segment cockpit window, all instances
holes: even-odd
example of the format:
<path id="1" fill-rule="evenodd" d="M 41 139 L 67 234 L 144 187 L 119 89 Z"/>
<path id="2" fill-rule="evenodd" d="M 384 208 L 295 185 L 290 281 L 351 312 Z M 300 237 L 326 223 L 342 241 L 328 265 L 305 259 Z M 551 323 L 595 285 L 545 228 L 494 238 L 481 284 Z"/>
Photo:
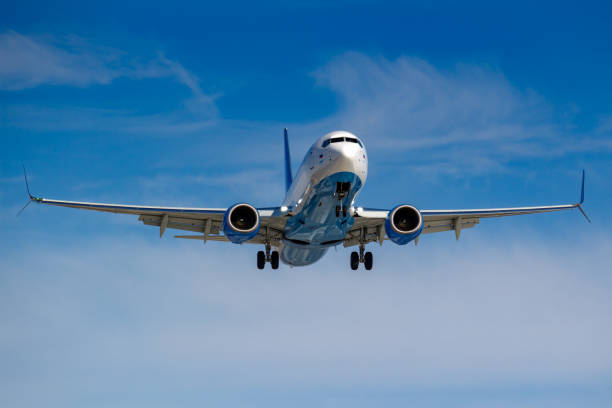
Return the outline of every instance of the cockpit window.
<path id="1" fill-rule="evenodd" d="M 357 139 L 355 138 L 346 137 L 345 140 L 348 142 L 356 143 L 359 144 L 360 147 L 363 147 L 362 143 Z"/>
<path id="2" fill-rule="evenodd" d="M 362 144 L 358 139 L 349 137 L 337 137 L 329 139 L 323 141 L 322 146 L 324 148 L 328 146 L 330 143 L 347 142 L 360 144 L 358 145 L 363 148 Z"/>

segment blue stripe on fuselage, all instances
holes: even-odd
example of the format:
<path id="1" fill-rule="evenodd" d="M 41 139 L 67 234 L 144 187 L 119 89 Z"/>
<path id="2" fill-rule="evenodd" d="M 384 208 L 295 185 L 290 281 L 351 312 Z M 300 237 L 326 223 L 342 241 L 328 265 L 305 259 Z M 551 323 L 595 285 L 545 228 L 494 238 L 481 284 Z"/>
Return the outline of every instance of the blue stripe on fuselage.
<path id="1" fill-rule="evenodd" d="M 336 186 L 338 182 L 349 182 L 351 186 L 349 191 L 341 202 L 343 207 L 349 208 L 356 194 L 362 186 L 360 178 L 352 172 L 340 172 L 327 177 L 314 186 L 312 194 L 301 210 L 287 221 L 284 231 L 284 245 L 281 254 L 281 259 L 284 263 L 297 266 L 312 264 L 322 257 L 329 247 L 342 243 L 347 233 L 352 227 L 354 223 L 353 217 L 349 214 L 345 217 L 341 214 L 336 218 L 336 207 L 341 203 L 336 196 Z"/>

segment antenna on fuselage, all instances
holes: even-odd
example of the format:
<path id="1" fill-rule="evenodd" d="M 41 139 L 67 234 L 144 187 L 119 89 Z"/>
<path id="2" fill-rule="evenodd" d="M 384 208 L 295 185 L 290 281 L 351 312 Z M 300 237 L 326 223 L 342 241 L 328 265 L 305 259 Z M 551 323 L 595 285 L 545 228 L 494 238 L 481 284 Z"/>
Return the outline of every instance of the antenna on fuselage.
<path id="1" fill-rule="evenodd" d="M 291 161 L 290 156 L 288 136 L 288 131 L 286 127 L 284 130 L 284 149 L 285 171 L 286 191 L 288 191 L 291 185 L 293 180 L 291 166 Z"/>

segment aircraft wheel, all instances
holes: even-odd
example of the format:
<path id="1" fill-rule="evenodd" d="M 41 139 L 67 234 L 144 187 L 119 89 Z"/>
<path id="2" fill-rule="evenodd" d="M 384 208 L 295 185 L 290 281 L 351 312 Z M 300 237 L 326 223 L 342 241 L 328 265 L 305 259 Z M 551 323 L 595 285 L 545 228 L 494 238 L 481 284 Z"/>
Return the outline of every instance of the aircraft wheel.
<path id="1" fill-rule="evenodd" d="M 364 265 L 366 270 L 371 270 L 373 266 L 373 256 L 371 252 L 366 252 L 364 258 Z"/>
<path id="2" fill-rule="evenodd" d="M 272 269 L 276 270 L 279 266 L 279 255 L 278 251 L 273 251 L 271 254 L 271 265 Z"/>
<path id="3" fill-rule="evenodd" d="M 257 268 L 260 269 L 264 269 L 266 261 L 266 257 L 264 251 L 258 251 L 257 254 Z"/>
<path id="4" fill-rule="evenodd" d="M 359 265 L 359 254 L 356 252 L 352 252 L 350 256 L 350 266 L 352 270 L 357 270 Z"/>
<path id="5" fill-rule="evenodd" d="M 340 210 L 340 206 L 336 206 L 335 212 L 336 214 L 336 218 L 338 218 L 340 214 L 341 208 Z"/>

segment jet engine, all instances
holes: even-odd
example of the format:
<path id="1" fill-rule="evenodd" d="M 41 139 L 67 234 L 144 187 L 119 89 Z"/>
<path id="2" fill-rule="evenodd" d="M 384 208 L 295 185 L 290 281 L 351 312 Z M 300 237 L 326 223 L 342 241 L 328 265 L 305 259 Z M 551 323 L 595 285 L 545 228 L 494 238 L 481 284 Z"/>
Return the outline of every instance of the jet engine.
<path id="1" fill-rule="evenodd" d="M 223 225 L 222 227 L 224 235 L 233 243 L 242 243 L 249 240 L 257 235 L 260 227 L 260 217 L 258 211 L 251 205 L 244 203 L 240 203 L 234 205 L 227 210 L 223 218 Z"/>
<path id="2" fill-rule="evenodd" d="M 386 233 L 390 240 L 399 245 L 404 245 L 410 242 L 419 236 L 423 229 L 423 219 L 421 213 L 414 207 L 410 205 L 399 205 L 392 209 L 389 213 L 385 222 L 385 227 Z"/>

